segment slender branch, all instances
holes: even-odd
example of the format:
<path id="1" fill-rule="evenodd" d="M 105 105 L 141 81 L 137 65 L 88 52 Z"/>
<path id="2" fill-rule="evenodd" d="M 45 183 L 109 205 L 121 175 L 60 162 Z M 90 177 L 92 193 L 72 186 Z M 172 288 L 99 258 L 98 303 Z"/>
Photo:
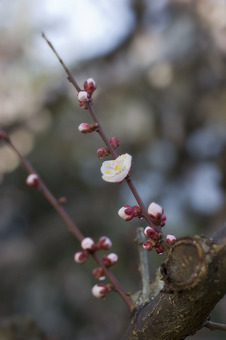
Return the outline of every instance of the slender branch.
<path id="1" fill-rule="evenodd" d="M 59 203 L 41 179 L 39 177 L 39 187 L 40 191 L 43 195 L 49 202 L 54 208 L 64 221 L 68 228 L 75 236 L 80 242 L 84 239 L 84 236 L 61 205 Z M 105 266 L 101 258 L 95 252 L 90 253 L 95 260 L 104 271 L 106 275 L 112 283 L 116 291 L 117 291 L 131 311 L 133 309 L 133 305 L 132 301 L 111 271 Z M 3 131 L 0 130 L 0 139 L 3 139 L 13 150 L 16 153 L 25 169 L 29 174 L 33 174 L 37 172 L 34 169 L 24 156 L 22 155 L 11 141 L 7 134 Z"/>
<path id="2" fill-rule="evenodd" d="M 208 328 L 212 330 L 221 330 L 226 331 L 226 324 L 223 324 L 210 321 L 207 321 L 204 326 L 204 327 Z"/>
<path id="3" fill-rule="evenodd" d="M 150 300 L 150 292 L 151 294 L 150 285 L 150 277 L 148 260 L 147 256 L 147 252 L 143 247 L 142 245 L 145 239 L 143 231 L 143 228 L 137 228 L 137 235 L 135 240 L 138 247 L 139 256 L 140 260 L 139 269 L 141 274 L 142 284 L 142 296 L 139 298 L 142 300 L 141 303 L 144 304 Z"/>
<path id="4" fill-rule="evenodd" d="M 79 86 L 75 80 L 72 74 L 66 66 L 63 61 L 60 57 L 59 55 L 52 44 L 47 38 L 43 32 L 42 35 L 42 36 L 50 47 L 54 53 L 64 69 L 68 76 L 68 80 L 71 82 L 78 92 L 82 90 L 80 88 Z"/>
<path id="5" fill-rule="evenodd" d="M 160 228 L 153 223 L 142 200 L 137 191 L 134 185 L 130 176 L 126 178 L 126 181 L 137 202 L 140 207 L 142 211 L 142 214 L 145 219 L 149 225 L 153 226 L 157 231 L 160 231 Z M 112 147 L 108 139 L 105 134 L 101 125 L 97 118 L 92 105 L 91 102 L 87 102 L 87 106 L 93 120 L 95 122 L 99 125 L 97 131 L 101 137 L 111 154 L 114 160 L 117 158 L 117 154 L 113 148 Z M 75 80 L 72 74 L 66 66 L 65 64 L 57 52 L 52 44 L 47 38 L 43 32 L 42 36 L 50 47 L 54 53 L 61 64 L 65 71 L 68 75 L 68 79 L 79 93 L 81 90 L 79 86 Z"/>
<path id="6" fill-rule="evenodd" d="M 92 105 L 90 102 L 87 102 L 87 106 L 91 116 L 94 122 L 98 124 L 98 129 L 96 130 L 99 134 L 102 139 L 110 152 L 114 160 L 115 159 L 118 157 L 117 154 L 110 143 L 108 138 L 107 138 L 101 125 L 96 115 Z"/>

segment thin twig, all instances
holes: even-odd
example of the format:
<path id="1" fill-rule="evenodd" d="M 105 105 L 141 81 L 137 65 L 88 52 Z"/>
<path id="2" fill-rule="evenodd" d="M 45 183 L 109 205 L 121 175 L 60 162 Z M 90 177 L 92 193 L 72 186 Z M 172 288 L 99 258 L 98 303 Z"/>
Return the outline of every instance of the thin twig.
<path id="1" fill-rule="evenodd" d="M 43 195 L 49 202 L 54 208 L 64 221 L 69 229 L 80 242 L 84 239 L 84 236 L 61 205 L 59 203 L 41 179 L 39 176 L 39 187 L 40 191 Z M 96 252 L 91 252 L 91 254 L 95 260 L 104 271 L 105 274 L 113 284 L 114 288 L 120 295 L 131 311 L 133 308 L 133 304 L 131 299 L 124 290 L 114 275 L 104 264 L 101 258 L 97 254 Z M 12 142 L 6 133 L 0 130 L 1 139 L 3 139 L 13 150 L 16 153 L 25 169 L 29 174 L 33 174 L 37 173 L 31 165 L 27 160 L 18 150 Z"/>
<path id="2" fill-rule="evenodd" d="M 143 202 L 134 185 L 130 176 L 126 177 L 126 181 L 138 204 L 141 209 L 143 217 L 144 217 L 148 224 L 152 226 L 159 232 L 160 230 L 159 226 L 156 226 L 152 221 Z M 91 102 L 87 102 L 87 106 L 92 118 L 94 122 L 98 124 L 98 128 L 97 131 L 101 137 L 111 154 L 114 160 L 117 158 L 117 154 L 111 145 L 108 139 L 105 134 L 101 125 L 97 118 L 92 105 Z M 50 47 L 54 53 L 64 69 L 68 76 L 68 79 L 72 84 L 78 92 L 82 90 L 80 88 L 73 76 L 57 52 L 52 44 L 47 38 L 43 32 L 42 36 Z"/>
<path id="3" fill-rule="evenodd" d="M 43 32 L 42 35 L 42 36 L 50 47 L 54 53 L 64 69 L 68 76 L 68 80 L 71 82 L 78 92 L 82 90 L 80 88 L 79 86 L 75 80 L 73 76 L 62 60 L 52 44 L 47 38 Z"/>
<path id="4" fill-rule="evenodd" d="M 211 330 L 221 330 L 226 331 L 226 324 L 223 324 L 210 321 L 207 321 L 204 326 L 205 327 L 210 329 Z"/>

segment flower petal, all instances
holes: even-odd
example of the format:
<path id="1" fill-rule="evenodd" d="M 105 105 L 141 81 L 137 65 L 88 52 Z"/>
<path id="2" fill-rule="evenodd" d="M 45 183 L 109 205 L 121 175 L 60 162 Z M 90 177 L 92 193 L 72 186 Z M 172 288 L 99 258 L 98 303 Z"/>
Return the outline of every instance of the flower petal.
<path id="1" fill-rule="evenodd" d="M 108 182 L 121 182 L 128 174 L 130 170 L 131 166 L 132 157 L 128 154 L 127 153 L 120 156 L 114 160 L 108 161 L 103 162 L 102 167 L 101 165 L 102 179 Z"/>

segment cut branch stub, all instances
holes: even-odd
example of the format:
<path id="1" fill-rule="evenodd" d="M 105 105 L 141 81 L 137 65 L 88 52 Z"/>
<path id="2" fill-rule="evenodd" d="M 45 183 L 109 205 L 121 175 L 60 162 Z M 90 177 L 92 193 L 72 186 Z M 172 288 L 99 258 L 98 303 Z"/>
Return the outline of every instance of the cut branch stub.
<path id="1" fill-rule="evenodd" d="M 183 290 L 190 289 L 196 286 L 207 274 L 208 268 L 208 264 L 203 247 L 200 244 L 196 239 L 188 238 L 183 238 L 174 243 L 170 249 L 166 262 L 162 265 L 161 270 L 162 275 L 165 283 L 164 292 L 171 292 Z"/>
<path id="2" fill-rule="evenodd" d="M 166 260 L 161 269 L 164 282 L 164 287 L 162 291 L 143 307 L 134 310 L 130 324 L 122 340 L 181 340 L 194 333 L 205 325 L 210 313 L 216 304 L 224 295 L 226 291 L 226 238 L 220 239 L 207 238 L 203 236 L 195 236 L 177 240 L 171 247 Z"/>

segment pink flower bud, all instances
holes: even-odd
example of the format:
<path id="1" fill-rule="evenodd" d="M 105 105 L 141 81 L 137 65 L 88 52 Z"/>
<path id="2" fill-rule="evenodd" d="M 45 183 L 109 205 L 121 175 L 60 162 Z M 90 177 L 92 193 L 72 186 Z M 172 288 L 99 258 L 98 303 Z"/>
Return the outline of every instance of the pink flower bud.
<path id="1" fill-rule="evenodd" d="M 82 133 L 89 133 L 90 131 L 89 132 L 90 127 L 90 124 L 84 122 L 82 123 L 78 126 L 78 130 Z"/>
<path id="2" fill-rule="evenodd" d="M 109 141 L 113 148 L 116 149 L 118 146 L 119 148 L 120 143 L 118 138 L 116 137 L 111 137 Z"/>
<path id="3" fill-rule="evenodd" d="M 61 205 L 65 205 L 67 202 L 67 198 L 63 196 L 58 199 L 58 203 Z"/>
<path id="4" fill-rule="evenodd" d="M 106 148 L 102 147 L 97 150 L 97 154 L 99 158 L 102 158 L 110 154 L 109 150 Z"/>
<path id="5" fill-rule="evenodd" d="M 86 103 L 84 102 L 79 102 L 80 107 L 84 109 L 88 109 L 88 107 Z"/>
<path id="6" fill-rule="evenodd" d="M 99 283 L 95 285 L 92 289 L 92 294 L 97 298 L 104 298 L 108 292 L 110 292 L 112 289 L 112 285 L 110 284 L 103 284 Z"/>
<path id="7" fill-rule="evenodd" d="M 40 180 L 38 175 L 36 174 L 31 174 L 27 177 L 26 182 L 26 183 L 28 186 L 35 187 L 39 187 L 40 183 Z"/>
<path id="8" fill-rule="evenodd" d="M 151 217 L 156 219 L 160 219 L 160 218 L 162 215 L 164 211 L 162 207 L 159 205 L 153 202 L 149 205 L 148 209 L 148 213 Z"/>
<path id="9" fill-rule="evenodd" d="M 94 92 L 97 87 L 97 86 L 93 78 L 90 78 L 85 81 L 83 87 L 84 85 L 84 90 L 90 94 L 90 95 Z"/>
<path id="10" fill-rule="evenodd" d="M 85 251 L 78 251 L 80 252 L 76 252 L 74 256 L 74 258 L 75 262 L 80 263 L 84 263 L 88 257 L 88 253 Z"/>
<path id="11" fill-rule="evenodd" d="M 107 292 L 104 284 L 99 284 L 101 283 L 94 285 L 92 289 L 92 294 L 97 298 L 101 298 L 105 297 L 105 296 Z"/>
<path id="12" fill-rule="evenodd" d="M 86 122 L 82 123 L 78 126 L 78 130 L 82 133 L 90 133 L 94 131 L 98 128 L 98 124 L 96 123 L 92 124 L 84 123 Z"/>
<path id="13" fill-rule="evenodd" d="M 155 241 L 150 239 L 150 240 L 145 241 L 143 244 L 143 248 L 149 251 L 152 250 L 152 249 L 155 245 Z"/>
<path id="14" fill-rule="evenodd" d="M 108 237 L 104 236 L 102 236 L 102 238 L 101 236 L 96 244 L 96 248 L 99 250 L 107 250 L 112 246 L 112 242 L 111 241 Z"/>
<path id="15" fill-rule="evenodd" d="M 160 243 L 158 243 L 155 245 L 155 249 L 156 253 L 160 255 L 164 253 L 164 250 Z"/>
<path id="16" fill-rule="evenodd" d="M 92 272 L 93 276 L 96 278 L 100 278 L 104 276 L 104 270 L 100 267 L 96 267 L 98 268 L 94 268 Z"/>
<path id="17" fill-rule="evenodd" d="M 114 265 L 118 260 L 118 255 L 114 253 L 110 253 L 110 254 L 105 255 L 102 260 L 103 260 L 104 264 L 108 267 Z"/>
<path id="18" fill-rule="evenodd" d="M 158 234 L 154 228 L 150 226 L 147 226 L 144 231 L 144 233 L 145 237 L 153 239 L 156 239 L 158 235 Z"/>
<path id="19" fill-rule="evenodd" d="M 93 240 L 94 239 L 92 239 L 89 237 L 85 238 L 84 238 L 81 243 L 81 247 L 85 250 L 89 250 L 91 251 L 95 249 L 95 244 Z"/>
<path id="20" fill-rule="evenodd" d="M 162 215 L 160 221 L 161 228 L 162 227 L 164 227 L 166 222 L 167 217 L 164 215 Z"/>
<path id="21" fill-rule="evenodd" d="M 141 210 L 139 206 L 134 206 L 132 207 L 128 205 L 126 205 L 119 209 L 118 214 L 120 217 L 126 221 L 128 221 L 135 217 L 141 217 Z"/>
<path id="22" fill-rule="evenodd" d="M 85 102 L 89 101 L 90 97 L 89 93 L 85 91 L 79 91 L 77 96 L 79 101 L 81 102 Z"/>
<path id="23" fill-rule="evenodd" d="M 173 235 L 170 234 L 166 236 L 166 242 L 169 244 L 175 241 L 176 241 L 176 237 Z"/>
<path id="24" fill-rule="evenodd" d="M 132 207 L 128 205 L 126 205 L 119 209 L 118 214 L 120 217 L 126 221 L 127 221 L 131 220 L 134 216 Z"/>

